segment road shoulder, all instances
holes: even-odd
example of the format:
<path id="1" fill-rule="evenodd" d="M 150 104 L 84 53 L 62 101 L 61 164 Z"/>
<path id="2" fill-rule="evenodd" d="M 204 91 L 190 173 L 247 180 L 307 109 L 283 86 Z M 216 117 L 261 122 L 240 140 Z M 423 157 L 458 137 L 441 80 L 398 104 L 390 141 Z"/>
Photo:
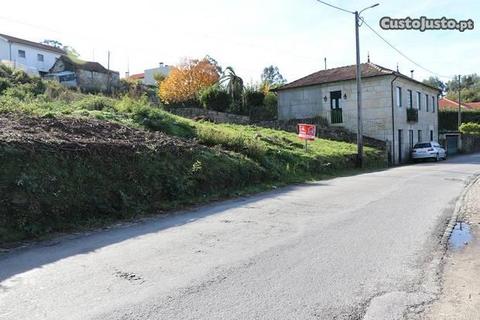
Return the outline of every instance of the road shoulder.
<path id="1" fill-rule="evenodd" d="M 480 180 L 477 180 L 469 189 L 465 195 L 460 214 L 457 220 L 463 222 L 461 225 L 457 224 L 450 239 L 447 253 L 444 259 L 442 281 L 442 293 L 439 298 L 431 305 L 427 307 L 421 318 L 425 320 L 452 319 L 458 320 L 465 319 L 478 319 L 480 308 L 480 260 L 478 258 L 480 255 Z"/>

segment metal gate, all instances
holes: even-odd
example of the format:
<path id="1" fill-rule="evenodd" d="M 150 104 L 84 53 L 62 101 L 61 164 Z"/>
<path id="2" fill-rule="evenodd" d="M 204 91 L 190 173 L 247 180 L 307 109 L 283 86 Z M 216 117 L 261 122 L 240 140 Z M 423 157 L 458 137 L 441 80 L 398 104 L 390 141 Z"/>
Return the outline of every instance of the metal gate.
<path id="1" fill-rule="evenodd" d="M 447 148 L 447 154 L 449 155 L 453 155 L 458 153 L 458 140 L 459 136 L 457 135 L 448 135 L 446 136 Z"/>

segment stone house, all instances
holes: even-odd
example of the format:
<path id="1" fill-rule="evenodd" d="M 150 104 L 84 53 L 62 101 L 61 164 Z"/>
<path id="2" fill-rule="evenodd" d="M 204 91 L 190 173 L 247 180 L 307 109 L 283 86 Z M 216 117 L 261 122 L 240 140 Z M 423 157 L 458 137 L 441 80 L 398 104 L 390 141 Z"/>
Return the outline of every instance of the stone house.
<path id="1" fill-rule="evenodd" d="M 60 48 L 55 47 L 11 36 L 4 34 L 0 34 L 0 62 L 17 69 L 21 69 L 31 75 L 37 76 L 41 76 L 47 73 L 59 57 L 66 54 L 65 51 Z"/>
<path id="2" fill-rule="evenodd" d="M 440 93 L 439 89 L 432 87 L 400 73 L 369 62 L 361 64 L 363 110 L 363 128 L 365 136 L 381 140 L 386 142 L 391 161 L 396 164 L 408 161 L 411 149 L 416 142 L 438 140 L 438 100 Z M 287 84 L 277 89 L 278 97 L 278 120 L 303 119 L 317 117 L 326 118 L 332 126 L 340 126 L 357 133 L 356 65 L 318 71 L 317 72 Z"/>
<path id="3" fill-rule="evenodd" d="M 76 87 L 85 92 L 106 92 L 116 90 L 119 86 L 119 72 L 113 71 L 107 69 L 97 62 L 85 61 L 68 56 L 61 56 L 55 62 L 46 78 L 53 79 L 58 81 L 68 87 Z"/>

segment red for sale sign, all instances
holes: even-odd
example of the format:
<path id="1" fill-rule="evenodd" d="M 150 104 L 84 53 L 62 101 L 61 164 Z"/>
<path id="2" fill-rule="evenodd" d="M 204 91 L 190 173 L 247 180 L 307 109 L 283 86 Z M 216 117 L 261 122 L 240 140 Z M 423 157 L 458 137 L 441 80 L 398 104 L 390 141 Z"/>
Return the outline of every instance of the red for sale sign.
<path id="1" fill-rule="evenodd" d="M 308 124 L 298 124 L 298 134 L 299 138 L 306 140 L 314 140 L 316 136 L 316 125 Z"/>

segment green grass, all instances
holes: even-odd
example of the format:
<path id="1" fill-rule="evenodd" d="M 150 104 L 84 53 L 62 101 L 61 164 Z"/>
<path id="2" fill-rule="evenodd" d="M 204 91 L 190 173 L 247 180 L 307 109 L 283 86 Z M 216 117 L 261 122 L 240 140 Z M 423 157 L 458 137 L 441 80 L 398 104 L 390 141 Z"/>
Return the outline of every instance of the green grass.
<path id="1" fill-rule="evenodd" d="M 147 131 L 160 131 L 169 135 L 185 139 L 193 139 L 207 148 L 180 148 L 176 154 L 146 146 L 142 149 L 129 153 L 122 149 L 88 150 L 83 152 L 36 150 L 29 146 L 0 143 L 0 194 L 0 243 L 40 237 L 51 232 L 69 231 L 81 228 L 101 225 L 118 220 L 237 195 L 241 193 L 263 190 L 272 185 L 284 185 L 342 175 L 355 169 L 356 146 L 349 143 L 320 139 L 310 142 L 305 152 L 303 142 L 293 133 L 251 126 L 216 124 L 205 122 L 197 122 L 177 116 L 150 105 L 144 100 L 114 99 L 98 96 L 76 95 L 75 100 L 51 99 L 44 95 L 33 96 L 16 92 L 8 92 L 9 88 L 0 98 L 0 113 L 13 113 L 52 118 L 71 117 L 109 121 Z M 384 152 L 367 147 L 365 151 L 366 170 L 385 167 Z"/>
<path id="2" fill-rule="evenodd" d="M 73 103 L 67 103 L 59 101 L 50 102 L 45 99 L 39 98 L 23 101 L 15 99 L 0 97 L 0 112 L 14 111 L 47 117 L 55 117 L 70 116 L 84 118 L 92 118 L 115 122 L 145 130 L 160 131 L 173 136 L 190 139 L 194 138 L 200 143 L 207 146 L 215 146 L 244 155 L 279 173 L 279 178 L 290 173 L 299 174 L 305 173 L 309 175 L 318 170 L 339 169 L 344 168 L 349 163 L 356 153 L 356 148 L 353 144 L 323 139 L 318 139 L 309 143 L 308 152 L 305 152 L 303 142 L 293 133 L 252 126 L 224 124 L 215 124 L 207 122 L 197 122 L 171 114 L 157 107 L 150 106 L 146 101 L 131 99 L 127 97 L 119 100 L 95 96 L 87 96 Z M 383 153 L 376 149 L 367 147 L 365 150 L 367 166 L 379 166 L 379 161 L 383 163 Z"/>

